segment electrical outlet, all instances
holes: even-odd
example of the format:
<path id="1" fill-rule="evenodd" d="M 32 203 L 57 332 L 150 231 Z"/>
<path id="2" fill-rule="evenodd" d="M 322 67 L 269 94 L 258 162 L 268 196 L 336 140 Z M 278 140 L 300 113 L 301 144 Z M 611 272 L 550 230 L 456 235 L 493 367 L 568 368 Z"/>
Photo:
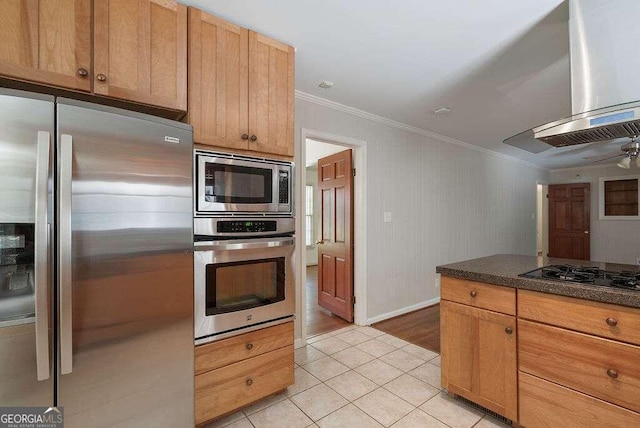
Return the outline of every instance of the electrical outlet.
<path id="1" fill-rule="evenodd" d="M 383 215 L 383 222 L 387 223 L 392 221 L 392 216 L 391 212 L 384 212 Z"/>
<path id="2" fill-rule="evenodd" d="M 441 280 L 440 275 L 438 275 L 435 279 L 435 288 L 438 289 L 440 288 Z"/>

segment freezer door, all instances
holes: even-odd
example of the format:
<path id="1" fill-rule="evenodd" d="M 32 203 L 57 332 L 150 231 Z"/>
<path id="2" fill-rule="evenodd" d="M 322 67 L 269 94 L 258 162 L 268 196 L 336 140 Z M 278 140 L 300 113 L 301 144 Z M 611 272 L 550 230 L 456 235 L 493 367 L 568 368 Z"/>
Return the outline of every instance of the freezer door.
<path id="1" fill-rule="evenodd" d="M 58 403 L 64 410 L 66 427 L 147 427 L 186 427 L 194 424 L 192 197 L 192 130 L 187 125 L 104 107 L 69 101 L 57 103 L 58 216 L 58 263 L 60 338 L 60 369 Z"/>
<path id="2" fill-rule="evenodd" d="M 50 308 L 51 291 L 49 225 L 53 221 L 52 208 L 52 140 L 54 133 L 54 105 L 52 97 L 0 89 L 0 406 L 49 406 L 53 404 L 53 386 L 51 372 L 50 347 L 52 343 Z"/>

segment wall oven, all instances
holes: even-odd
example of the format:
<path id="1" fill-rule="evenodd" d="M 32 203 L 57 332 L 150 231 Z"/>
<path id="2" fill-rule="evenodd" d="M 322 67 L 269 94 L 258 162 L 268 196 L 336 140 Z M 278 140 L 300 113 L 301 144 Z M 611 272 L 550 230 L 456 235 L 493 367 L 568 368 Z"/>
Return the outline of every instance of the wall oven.
<path id="1" fill-rule="evenodd" d="M 250 214 L 275 215 L 291 216 L 293 212 L 293 185 L 293 164 L 289 162 L 207 151 L 203 150 L 195 150 L 195 216 L 222 216 Z"/>
<path id="2" fill-rule="evenodd" d="M 195 344 L 200 344 L 292 319 L 295 309 L 293 258 L 294 250 L 294 217 L 259 218 L 255 217 L 238 218 L 216 217 L 216 218 L 194 218 L 194 233 L 196 240 L 194 247 L 195 308 L 194 313 Z"/>

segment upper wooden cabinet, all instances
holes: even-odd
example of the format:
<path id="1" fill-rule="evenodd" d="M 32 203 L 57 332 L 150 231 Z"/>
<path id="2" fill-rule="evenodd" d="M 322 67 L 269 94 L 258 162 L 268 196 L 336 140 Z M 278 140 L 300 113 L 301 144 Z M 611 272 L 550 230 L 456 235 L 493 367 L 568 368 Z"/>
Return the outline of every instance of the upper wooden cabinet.
<path id="1" fill-rule="evenodd" d="M 187 7 L 170 0 L 94 0 L 94 93 L 179 110 L 186 110 L 187 46 Z"/>
<path id="2" fill-rule="evenodd" d="M 232 149 L 247 150 L 293 157 L 294 142 L 293 138 L 294 70 L 294 52 L 293 48 L 262 35 L 229 23 L 219 18 L 194 8 L 189 8 L 189 121 L 194 127 L 194 142 Z"/>
<path id="3" fill-rule="evenodd" d="M 120 99 L 178 110 L 187 110 L 187 7 L 170 0 L 84 0 L 3 0 L 0 16 L 0 75 L 47 85 L 85 91 Z M 91 47 L 92 20 L 90 15 L 93 3 L 93 51 Z"/>
<path id="4" fill-rule="evenodd" d="M 0 15 L 0 74 L 10 77 L 84 91 L 91 91 L 91 53 L 90 46 L 91 24 L 91 0 L 3 0 Z"/>

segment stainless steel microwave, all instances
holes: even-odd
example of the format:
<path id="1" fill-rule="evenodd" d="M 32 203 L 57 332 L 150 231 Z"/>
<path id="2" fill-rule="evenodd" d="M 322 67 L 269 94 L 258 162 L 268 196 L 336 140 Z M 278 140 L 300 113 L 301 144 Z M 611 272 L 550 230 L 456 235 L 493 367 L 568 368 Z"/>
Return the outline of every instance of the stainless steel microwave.
<path id="1" fill-rule="evenodd" d="M 289 162 L 231 154 L 196 150 L 195 155 L 195 216 L 220 216 L 238 214 L 293 215 L 293 163 Z"/>

